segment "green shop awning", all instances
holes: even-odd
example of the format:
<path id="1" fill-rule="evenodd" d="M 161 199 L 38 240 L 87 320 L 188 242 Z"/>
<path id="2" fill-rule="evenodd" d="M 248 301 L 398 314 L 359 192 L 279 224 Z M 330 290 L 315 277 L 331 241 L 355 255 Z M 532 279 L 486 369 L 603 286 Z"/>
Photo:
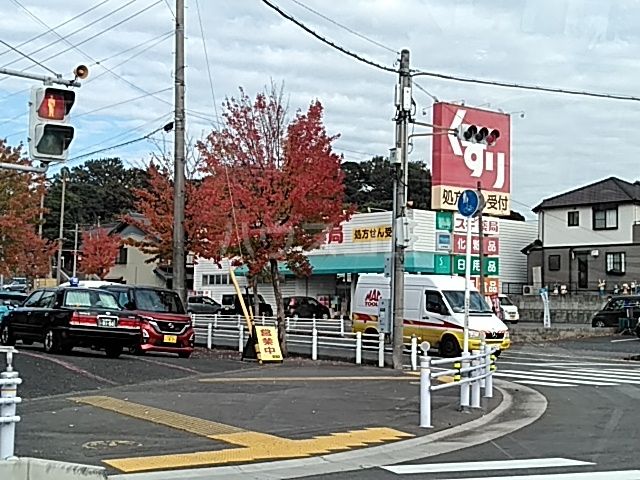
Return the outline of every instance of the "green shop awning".
<path id="1" fill-rule="evenodd" d="M 343 254 L 323 255 L 309 255 L 308 258 L 313 268 L 312 273 L 318 275 L 353 273 L 383 273 L 385 253 L 379 252 L 377 253 Z M 430 252 L 407 252 L 405 255 L 405 270 L 410 273 L 435 273 L 435 254 Z M 280 274 L 289 275 L 294 275 L 282 262 L 279 266 Z M 245 276 L 248 269 L 243 266 L 236 269 L 235 274 Z"/>

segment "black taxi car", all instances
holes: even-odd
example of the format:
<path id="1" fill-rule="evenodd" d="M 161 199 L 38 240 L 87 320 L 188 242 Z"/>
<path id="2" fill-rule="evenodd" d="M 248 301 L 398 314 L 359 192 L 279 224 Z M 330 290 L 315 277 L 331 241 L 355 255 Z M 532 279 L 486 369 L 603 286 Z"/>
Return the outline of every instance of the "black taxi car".
<path id="1" fill-rule="evenodd" d="M 29 295 L 21 306 L 10 311 L 0 322 L 0 343 L 13 346 L 18 339 L 27 345 L 36 342 L 43 344 L 46 353 L 69 353 L 75 346 L 82 346 L 103 349 L 108 357 L 117 358 L 123 350 L 139 344 L 141 336 L 140 322 L 135 315 L 123 310 L 114 294 L 107 291 L 78 287 L 57 287 L 36 290 Z"/>

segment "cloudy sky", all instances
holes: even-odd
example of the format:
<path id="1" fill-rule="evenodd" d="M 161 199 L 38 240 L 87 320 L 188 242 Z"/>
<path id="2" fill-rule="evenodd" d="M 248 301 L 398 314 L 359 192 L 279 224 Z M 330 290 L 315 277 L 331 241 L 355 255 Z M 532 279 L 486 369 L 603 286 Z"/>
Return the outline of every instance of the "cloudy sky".
<path id="1" fill-rule="evenodd" d="M 400 49 L 409 48 L 412 68 L 478 78 L 640 96 L 639 30 L 640 2 L 587 0 L 421 0 L 351 0 L 324 2 L 317 0 L 272 0 L 278 6 L 333 42 L 381 65 L 393 67 Z M 243 87 L 252 96 L 270 82 L 284 83 L 291 114 L 318 98 L 326 107 L 325 120 L 329 133 L 342 135 L 334 146 L 348 160 L 363 160 L 377 154 L 386 155 L 394 140 L 393 93 L 397 76 L 359 62 L 323 44 L 257 0 L 186 0 L 188 136 L 196 141 L 216 126 L 223 100 Z M 136 139 L 158 129 L 171 119 L 173 99 L 173 0 L 0 0 L 0 39 L 67 78 L 76 64 L 89 64 L 91 75 L 77 92 L 73 123 L 77 128 L 69 156 L 73 157 Z M 640 123 L 640 102 L 608 100 L 467 84 L 422 77 L 416 80 L 429 94 L 414 88 L 418 119 L 429 123 L 433 98 L 512 112 L 512 208 L 525 213 L 544 197 L 612 175 L 633 181 L 640 178 L 640 171 L 633 134 Z M 0 75 L 0 135 L 13 144 L 26 141 L 28 88 L 36 82 Z M 173 134 L 156 133 L 150 140 L 111 150 L 104 155 L 119 155 L 133 165 L 142 165 L 152 152 L 171 151 Z M 43 68 L 0 45 L 0 67 L 46 74 Z M 409 158 L 430 163 L 431 143 L 423 138 L 416 141 Z"/>

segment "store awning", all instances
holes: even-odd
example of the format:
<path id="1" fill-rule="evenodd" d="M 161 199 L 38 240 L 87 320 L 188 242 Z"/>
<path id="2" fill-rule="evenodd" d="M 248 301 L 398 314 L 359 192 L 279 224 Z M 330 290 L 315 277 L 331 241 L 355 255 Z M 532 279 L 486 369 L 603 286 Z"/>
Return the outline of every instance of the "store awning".
<path id="1" fill-rule="evenodd" d="M 319 275 L 357 273 L 384 273 L 384 265 L 385 253 L 378 252 L 376 253 L 344 254 L 322 255 L 309 255 L 308 257 L 312 267 L 312 274 Z M 410 273 L 434 273 L 435 263 L 435 257 L 434 253 L 428 252 L 407 252 L 405 255 L 405 270 Z M 279 266 L 280 273 L 284 275 L 294 275 L 282 262 Z M 240 267 L 235 270 L 236 275 L 246 275 L 247 267 Z"/>

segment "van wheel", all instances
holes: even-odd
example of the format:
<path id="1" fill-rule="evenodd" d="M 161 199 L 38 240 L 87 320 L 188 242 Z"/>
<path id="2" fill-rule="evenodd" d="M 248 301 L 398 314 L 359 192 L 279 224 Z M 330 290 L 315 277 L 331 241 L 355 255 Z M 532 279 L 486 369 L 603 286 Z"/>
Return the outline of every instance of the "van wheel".
<path id="1" fill-rule="evenodd" d="M 454 336 L 450 335 L 446 335 L 441 341 L 439 347 L 439 352 L 442 357 L 451 358 L 460 356 L 461 350 L 457 340 Z"/>

